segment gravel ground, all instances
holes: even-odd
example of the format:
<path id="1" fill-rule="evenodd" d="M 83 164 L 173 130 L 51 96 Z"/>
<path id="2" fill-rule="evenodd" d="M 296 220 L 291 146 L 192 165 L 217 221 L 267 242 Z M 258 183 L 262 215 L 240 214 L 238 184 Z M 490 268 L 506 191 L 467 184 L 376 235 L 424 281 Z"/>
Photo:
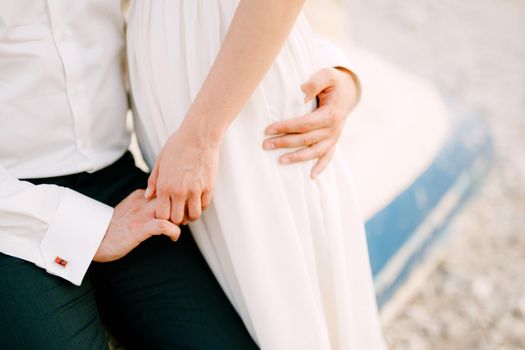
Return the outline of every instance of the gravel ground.
<path id="1" fill-rule="evenodd" d="M 429 277 L 425 285 L 394 319 L 385 324 L 385 334 L 391 349 L 525 349 L 525 233 L 523 229 L 525 225 L 525 0 L 404 0 L 348 0 L 349 25 L 355 44 L 381 54 L 393 62 L 434 82 L 445 95 L 451 96 L 480 112 L 490 127 L 494 138 L 496 157 L 495 166 L 477 197 L 468 205 L 453 225 L 443 259 Z"/>

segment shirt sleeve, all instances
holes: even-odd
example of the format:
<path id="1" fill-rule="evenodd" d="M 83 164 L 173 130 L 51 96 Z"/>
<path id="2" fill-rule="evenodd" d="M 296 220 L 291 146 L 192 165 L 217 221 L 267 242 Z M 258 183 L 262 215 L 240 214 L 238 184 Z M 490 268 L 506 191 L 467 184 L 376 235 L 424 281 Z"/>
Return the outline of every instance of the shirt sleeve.
<path id="1" fill-rule="evenodd" d="M 357 91 L 357 102 L 359 102 L 362 92 L 361 83 L 360 79 L 355 70 L 353 66 L 347 56 L 342 49 L 330 41 L 321 37 L 317 37 L 315 43 L 319 54 L 319 58 L 321 67 L 326 68 L 333 67 L 343 69 L 349 73 L 352 77 L 356 85 Z"/>
<path id="2" fill-rule="evenodd" d="M 0 167 L 0 252 L 15 257 L 32 262 L 49 273 L 65 279 L 76 285 L 80 285 L 106 231 L 111 219 L 113 212 L 112 208 L 72 190 L 54 185 L 34 185 L 28 182 L 18 180 L 9 174 L 4 168 Z"/>

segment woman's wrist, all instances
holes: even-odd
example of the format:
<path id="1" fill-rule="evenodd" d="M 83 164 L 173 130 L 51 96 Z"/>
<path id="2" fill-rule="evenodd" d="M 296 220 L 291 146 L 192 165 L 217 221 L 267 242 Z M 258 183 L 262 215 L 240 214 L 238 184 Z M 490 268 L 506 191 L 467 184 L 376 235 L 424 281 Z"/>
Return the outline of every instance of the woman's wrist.
<path id="1" fill-rule="evenodd" d="M 356 106 L 360 101 L 362 94 L 362 87 L 360 79 L 358 75 L 352 70 L 346 67 L 342 66 L 336 66 L 334 68 L 348 75 L 348 76 L 352 81 L 355 87 L 356 92 L 354 106 Z"/>
<path id="2" fill-rule="evenodd" d="M 199 145 L 204 146 L 219 147 L 222 142 L 226 129 L 226 126 L 216 122 L 211 116 L 203 115 L 187 115 L 180 127 L 178 131 L 179 131 L 185 134 L 192 140 Z"/>

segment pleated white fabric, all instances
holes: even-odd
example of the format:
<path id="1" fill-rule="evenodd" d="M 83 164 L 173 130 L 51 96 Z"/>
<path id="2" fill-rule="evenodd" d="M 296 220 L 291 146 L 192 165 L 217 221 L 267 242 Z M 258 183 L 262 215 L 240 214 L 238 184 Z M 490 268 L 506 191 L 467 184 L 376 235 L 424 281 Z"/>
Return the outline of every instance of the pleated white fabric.
<path id="1" fill-rule="evenodd" d="M 273 350 L 306 349 L 319 350 L 330 349 L 371 350 L 384 348 L 377 312 L 363 224 L 349 172 L 341 155 L 337 152 L 330 167 L 314 182 L 308 176 L 313 163 L 282 166 L 276 161 L 280 152 L 262 151 L 265 127 L 271 122 L 305 114 L 314 107 L 304 105 L 300 87 L 318 68 L 313 36 L 305 18 L 301 16 L 278 58 L 243 110 L 229 128 L 222 144 L 219 167 L 212 204 L 199 221 L 189 225 L 198 244 L 218 280 L 254 338 L 261 348 Z M 238 4 L 238 0 L 142 0 L 133 2 L 129 16 L 128 49 L 130 75 L 138 136 L 147 163 L 151 166 L 168 136 L 177 129 L 198 92 L 217 54 Z"/>

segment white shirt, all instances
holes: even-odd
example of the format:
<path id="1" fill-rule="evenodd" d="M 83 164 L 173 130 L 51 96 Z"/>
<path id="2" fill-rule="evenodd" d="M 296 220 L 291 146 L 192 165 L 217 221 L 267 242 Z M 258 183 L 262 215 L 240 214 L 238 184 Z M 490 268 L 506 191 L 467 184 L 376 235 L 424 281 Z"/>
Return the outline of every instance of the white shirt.
<path id="1" fill-rule="evenodd" d="M 125 124 L 128 107 L 121 69 L 121 60 L 124 50 L 124 20 L 119 0 L 1 0 L 0 5 L 0 252 L 30 261 L 52 273 L 79 285 L 96 251 L 112 217 L 112 208 L 68 189 L 49 185 L 36 186 L 16 179 L 51 177 L 88 171 L 93 172 L 109 165 L 123 155 L 129 144 L 129 137 Z M 65 267 L 54 261 L 58 257 L 68 262 Z"/>
<path id="2" fill-rule="evenodd" d="M 1 0 L 0 5 L 0 252 L 32 262 L 53 274 L 80 285 L 111 220 L 114 209 L 69 189 L 52 185 L 34 185 L 17 179 L 41 178 L 96 171 L 109 165 L 123 155 L 129 144 L 129 136 L 125 124 L 128 107 L 121 66 L 124 49 L 124 20 L 120 0 Z M 339 49 L 325 41 L 319 41 L 324 66 L 349 66 Z M 57 258 L 68 261 L 66 266 L 56 263 Z"/>

